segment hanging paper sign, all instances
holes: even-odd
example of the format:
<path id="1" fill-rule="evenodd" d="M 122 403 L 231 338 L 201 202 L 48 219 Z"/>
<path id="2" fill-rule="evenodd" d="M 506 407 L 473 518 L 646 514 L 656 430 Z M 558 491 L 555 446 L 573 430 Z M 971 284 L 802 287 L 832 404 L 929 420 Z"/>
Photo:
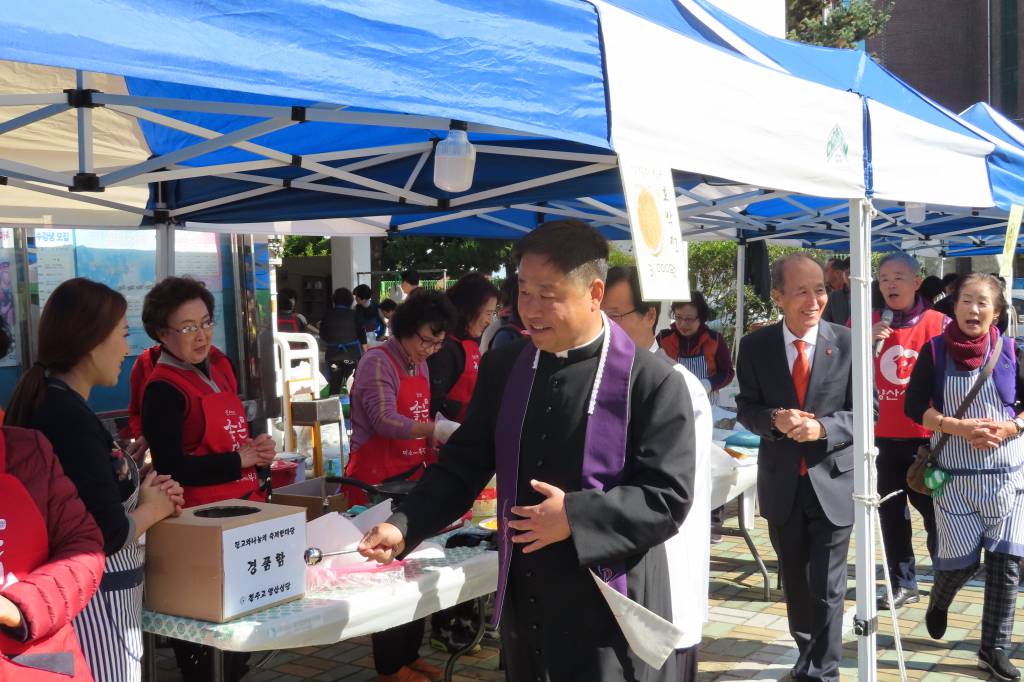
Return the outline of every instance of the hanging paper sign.
<path id="1" fill-rule="evenodd" d="M 653 163 L 645 159 L 620 156 L 619 163 L 643 299 L 651 301 L 667 301 L 690 300 L 687 260 L 687 244 L 681 237 L 671 169 L 663 164 Z"/>
<path id="2" fill-rule="evenodd" d="M 1009 216 L 1003 253 L 1000 262 L 1000 276 L 1009 282 L 1013 277 L 1013 264 L 1020 228 L 1024 214 L 1024 206 L 1016 204 L 1012 206 Z"/>

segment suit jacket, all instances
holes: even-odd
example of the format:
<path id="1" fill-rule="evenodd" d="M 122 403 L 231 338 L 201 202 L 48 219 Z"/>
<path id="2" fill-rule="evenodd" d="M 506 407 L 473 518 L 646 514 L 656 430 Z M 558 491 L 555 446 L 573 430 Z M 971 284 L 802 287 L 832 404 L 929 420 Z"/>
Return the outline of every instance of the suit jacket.
<path id="1" fill-rule="evenodd" d="M 796 443 L 772 427 L 772 412 L 778 408 L 800 408 L 787 360 L 782 322 L 755 331 L 741 339 L 737 369 L 740 390 L 736 400 L 739 422 L 762 438 L 758 460 L 758 491 L 761 514 L 772 524 L 783 525 L 792 513 L 798 481 L 801 456 L 806 460 L 809 477 L 822 508 L 831 522 L 839 527 L 853 524 L 852 354 L 850 330 L 843 326 L 820 321 L 804 410 L 814 414 L 824 427 L 827 437 L 816 442 Z"/>

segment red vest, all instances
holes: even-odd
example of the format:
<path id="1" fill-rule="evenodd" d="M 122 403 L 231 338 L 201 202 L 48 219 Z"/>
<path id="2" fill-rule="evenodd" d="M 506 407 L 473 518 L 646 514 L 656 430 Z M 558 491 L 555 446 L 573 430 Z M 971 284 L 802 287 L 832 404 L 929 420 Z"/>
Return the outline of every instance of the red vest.
<path id="1" fill-rule="evenodd" d="M 346 472 L 347 476 L 372 485 L 396 478 L 418 479 L 427 465 L 434 462 L 435 457 L 424 438 L 414 438 L 402 440 L 384 438 L 376 433 L 357 450 L 351 453 Z M 430 409 L 430 388 L 427 376 L 420 374 L 410 376 L 385 347 L 377 347 L 367 352 L 384 352 L 395 368 L 400 380 L 396 403 L 397 413 L 418 422 L 428 422 Z M 367 504 L 367 495 L 361 490 L 345 485 L 345 492 L 350 505 Z M 353 394 L 352 401 L 359 400 L 358 394 Z M 414 469 L 411 475 L 403 476 Z"/>
<path id="2" fill-rule="evenodd" d="M 875 436 L 885 438 L 928 438 L 932 433 L 904 415 L 904 406 L 906 389 L 920 350 L 933 336 L 941 335 L 949 318 L 934 310 L 926 310 L 914 326 L 897 329 L 884 341 L 881 352 L 874 360 L 875 387 L 879 400 L 879 417 L 875 427 Z M 873 324 L 881 320 L 881 311 L 874 311 L 872 317 Z"/>
<path id="3" fill-rule="evenodd" d="M 186 454 L 195 456 L 236 451 L 249 437 L 245 409 L 237 395 L 237 383 L 232 367 L 226 356 L 216 348 L 211 348 L 209 359 L 209 379 L 192 366 L 185 366 L 168 355 L 162 355 L 148 381 L 163 381 L 175 387 L 185 398 L 185 420 L 183 430 L 183 446 Z M 202 486 L 184 486 L 185 502 L 187 507 L 218 501 L 241 498 L 264 502 L 267 496 L 261 491 L 255 467 L 244 468 L 238 481 Z"/>
<path id="4" fill-rule="evenodd" d="M 20 480 L 7 472 L 5 438 L 0 431 L 0 512 L 3 522 L 0 534 L 3 549 L 0 555 L 0 578 L 5 586 L 8 581 L 24 578 L 49 559 L 49 541 L 46 523 L 36 503 Z M 93 681 L 92 677 L 71 623 L 67 623 L 45 638 L 22 643 L 0 632 L 0 682 L 22 682 Z M 62 669 L 71 671 L 71 675 L 55 672 Z"/>
<path id="5" fill-rule="evenodd" d="M 161 346 L 157 345 L 142 351 L 133 365 L 130 375 L 129 434 L 131 438 L 137 439 L 142 435 L 141 418 L 141 410 L 144 390 L 149 378 L 155 367 L 160 355 Z"/>
<path id="6" fill-rule="evenodd" d="M 298 333 L 300 330 L 299 320 L 296 314 L 293 312 L 291 313 L 279 313 L 277 320 L 277 327 L 280 332 Z"/>
<path id="7" fill-rule="evenodd" d="M 460 343 L 465 354 L 465 364 L 457 382 L 452 387 L 445 398 L 459 404 L 459 412 L 454 415 L 445 415 L 461 424 L 465 417 L 469 402 L 476 384 L 479 371 L 479 364 L 481 355 L 478 341 L 473 339 L 459 339 L 452 337 Z"/>

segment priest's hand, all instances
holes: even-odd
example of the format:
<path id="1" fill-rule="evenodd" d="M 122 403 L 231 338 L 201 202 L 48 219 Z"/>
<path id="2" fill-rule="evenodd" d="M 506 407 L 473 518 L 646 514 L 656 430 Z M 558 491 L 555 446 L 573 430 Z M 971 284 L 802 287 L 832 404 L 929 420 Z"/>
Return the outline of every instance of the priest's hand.
<path id="1" fill-rule="evenodd" d="M 523 553 L 530 553 L 570 537 L 571 533 L 564 502 L 565 494 L 563 490 L 541 481 L 531 480 L 531 486 L 546 498 L 541 504 L 530 506 L 512 506 L 511 513 L 523 518 L 511 521 L 507 525 L 518 531 L 523 531 L 511 537 L 514 543 L 528 543 L 523 549 Z"/>
<path id="2" fill-rule="evenodd" d="M 357 549 L 360 554 L 365 557 L 383 564 L 390 564 L 405 548 L 405 541 L 402 532 L 392 524 L 382 523 L 374 526 L 367 532 L 359 543 Z"/>

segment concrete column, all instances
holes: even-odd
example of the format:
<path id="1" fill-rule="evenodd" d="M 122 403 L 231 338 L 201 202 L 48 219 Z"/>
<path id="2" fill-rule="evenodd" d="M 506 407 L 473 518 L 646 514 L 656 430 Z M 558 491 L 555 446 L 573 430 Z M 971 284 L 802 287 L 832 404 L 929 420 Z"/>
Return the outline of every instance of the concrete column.
<path id="1" fill-rule="evenodd" d="M 369 275 L 363 275 L 361 279 L 357 278 L 357 273 L 371 271 L 371 250 L 369 237 L 331 237 L 331 269 L 332 285 L 334 289 L 345 287 L 351 289 L 361 283 L 370 284 Z"/>

